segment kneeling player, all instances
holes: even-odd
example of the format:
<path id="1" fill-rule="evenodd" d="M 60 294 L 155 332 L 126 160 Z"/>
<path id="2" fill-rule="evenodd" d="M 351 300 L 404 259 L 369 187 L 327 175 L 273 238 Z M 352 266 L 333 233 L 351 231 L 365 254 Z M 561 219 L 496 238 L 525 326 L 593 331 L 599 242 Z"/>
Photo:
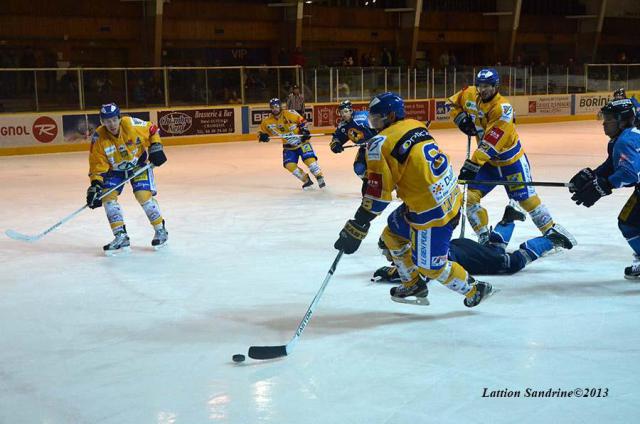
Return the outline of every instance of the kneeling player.
<path id="1" fill-rule="evenodd" d="M 608 157 L 601 165 L 594 170 L 585 168 L 578 172 L 571 180 L 570 190 L 573 194 L 572 199 L 579 205 L 590 207 L 602 197 L 611 194 L 613 189 L 628 187 L 635 187 L 634 191 L 618 216 L 618 227 L 634 252 L 634 260 L 631 266 L 624 268 L 624 278 L 631 280 L 640 280 L 640 129 L 634 127 L 635 111 L 632 102 L 628 99 L 621 99 L 610 102 L 601 109 L 601 113 L 604 120 L 603 125 L 604 132 L 610 139 L 608 146 Z"/>
<path id="2" fill-rule="evenodd" d="M 344 100 L 338 107 L 338 113 L 340 114 L 341 120 L 337 127 L 330 144 L 330 148 L 332 152 L 337 154 L 344 151 L 344 144 L 349 141 L 359 146 L 353 166 L 354 171 L 359 178 L 364 179 L 366 175 L 366 161 L 365 157 L 366 151 L 366 141 L 376 135 L 376 131 L 369 127 L 369 115 L 368 111 L 358 111 L 354 112 L 350 100 Z"/>
<path id="3" fill-rule="evenodd" d="M 282 110 L 280 100 L 276 98 L 272 98 L 269 103 L 271 110 L 271 115 L 262 122 L 258 134 L 259 142 L 269 142 L 269 136 L 281 136 L 283 139 L 283 166 L 297 178 L 303 182 L 302 188 L 305 189 L 313 185 L 311 178 L 297 165 L 300 157 L 316 178 L 320 189 L 326 186 L 321 169 L 317 161 L 317 157 L 310 142 L 310 134 L 306 126 L 306 122 L 304 118 L 296 112 L 291 110 Z"/>
<path id="4" fill-rule="evenodd" d="M 456 261 L 470 273 L 481 275 L 513 274 L 521 270 L 530 263 L 556 249 L 570 249 L 577 244 L 575 239 L 560 232 L 553 232 L 547 235 L 530 239 L 520 245 L 518 250 L 507 254 L 506 249 L 515 227 L 514 220 L 524 221 L 525 217 L 524 213 L 509 205 L 505 210 L 503 218 L 491 232 L 488 243 L 482 244 L 470 239 L 463 238 L 451 240 L 448 255 L 449 260 Z M 400 278 L 397 268 L 393 266 L 385 266 L 378 269 L 374 274 L 374 279 L 391 282 L 399 282 Z M 393 261 L 390 255 L 389 250 L 381 239 L 378 244 L 388 261 Z"/>
<path id="5" fill-rule="evenodd" d="M 371 126 L 380 132 L 368 142 L 366 158 L 367 168 L 367 185 L 361 204 L 352 220 L 348 220 L 333 247 L 347 254 L 355 253 L 368 231 L 370 222 L 380 214 L 391 201 L 391 193 L 395 189 L 403 204 L 390 215 L 382 236 L 400 273 L 402 284 L 390 290 L 392 300 L 405 303 L 428 304 L 427 278 L 436 280 L 452 290 L 464 295 L 464 306 L 474 307 L 493 293 L 493 287 L 488 283 L 477 281 L 459 264 L 447 258 L 451 236 L 459 216 L 461 198 L 455 175 L 449 163 L 449 158 L 440 149 L 424 124 L 416 120 L 405 118 L 404 102 L 398 95 L 388 92 L 374 97 L 369 106 Z"/>
<path id="6" fill-rule="evenodd" d="M 122 187 L 101 199 L 102 192 L 116 186 L 127 178 L 139 168 L 146 165 L 147 157 L 154 166 L 159 167 L 167 160 L 164 153 L 157 126 L 149 122 L 127 116 L 121 117 L 119 107 L 113 103 L 103 105 L 99 112 L 102 125 L 97 128 L 93 136 L 90 151 L 90 176 L 91 184 L 87 191 L 87 205 L 93 209 L 103 205 L 115 238 L 112 242 L 102 247 L 107 255 L 130 250 L 130 241 L 125 228 L 122 208 L 118 202 L 118 196 L 122 191 Z M 155 199 L 156 189 L 152 168 L 130 181 L 136 198 L 142 207 L 155 231 L 151 246 L 157 249 L 165 245 L 168 239 L 168 234 L 158 203 Z"/>

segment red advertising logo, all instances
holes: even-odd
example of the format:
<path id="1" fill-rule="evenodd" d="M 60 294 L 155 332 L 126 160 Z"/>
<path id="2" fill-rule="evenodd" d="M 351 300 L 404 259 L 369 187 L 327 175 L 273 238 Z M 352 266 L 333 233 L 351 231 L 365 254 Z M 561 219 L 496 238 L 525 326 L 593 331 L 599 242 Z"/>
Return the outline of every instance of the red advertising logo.
<path id="1" fill-rule="evenodd" d="M 58 133 L 58 128 L 56 122 L 51 118 L 47 116 L 41 116 L 33 123 L 32 130 L 33 137 L 38 141 L 42 143 L 48 143 L 54 140 Z"/>

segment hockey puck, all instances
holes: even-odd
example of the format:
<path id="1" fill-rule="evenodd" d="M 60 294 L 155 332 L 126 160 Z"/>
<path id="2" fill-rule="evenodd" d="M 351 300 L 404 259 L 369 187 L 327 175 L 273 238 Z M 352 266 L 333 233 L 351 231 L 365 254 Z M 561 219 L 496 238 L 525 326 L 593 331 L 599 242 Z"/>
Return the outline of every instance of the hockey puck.
<path id="1" fill-rule="evenodd" d="M 245 361 L 245 355 L 241 354 L 236 354 L 232 356 L 232 360 L 237 363 Z"/>

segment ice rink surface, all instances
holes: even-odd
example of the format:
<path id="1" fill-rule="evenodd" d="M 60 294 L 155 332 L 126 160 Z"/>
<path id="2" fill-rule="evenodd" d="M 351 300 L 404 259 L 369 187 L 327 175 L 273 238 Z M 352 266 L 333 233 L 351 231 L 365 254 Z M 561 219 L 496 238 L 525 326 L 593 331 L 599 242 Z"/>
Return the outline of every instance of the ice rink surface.
<path id="1" fill-rule="evenodd" d="M 249 345 L 284 344 L 290 339 L 337 253 L 332 247 L 340 229 L 358 208 L 360 183 L 352 171 L 353 149 L 334 156 L 325 136 L 313 142 L 329 187 L 303 192 L 298 181 L 282 168 L 280 143 L 241 142 L 165 148 L 169 161 L 157 170 L 158 200 L 166 218 L 170 246 L 159 252 L 151 250 L 152 229 L 128 187 L 121 197 L 133 252 L 125 257 L 103 257 L 101 246 L 113 239 L 102 208 L 84 213 L 34 245 L 0 237 L 0 423 L 306 423 L 634 423 L 640 411 L 640 331 L 639 285 L 623 280 L 623 268 L 631 263 L 631 251 L 617 229 L 617 215 L 632 189 L 618 190 L 589 209 L 576 206 L 565 188 L 541 188 L 537 191 L 555 218 L 578 238 L 577 248 L 541 259 L 515 276 L 484 277 L 502 291 L 475 309 L 463 307 L 462 296 L 432 282 L 429 307 L 397 304 L 389 300 L 389 285 L 368 281 L 377 267 L 387 264 L 377 250 L 377 239 L 395 202 L 374 223 L 359 251 L 343 258 L 296 350 L 286 359 L 262 362 L 249 359 L 241 365 L 231 362 L 232 353 L 246 353 Z M 0 227 L 35 235 L 83 204 L 87 185 L 87 152 L 0 158 Z M 599 165 L 606 156 L 606 140 L 599 122 L 585 122 L 521 125 L 519 131 L 537 180 L 566 181 L 580 168 Z M 431 131 L 440 145 L 452 158 L 456 172 L 464 160 L 467 138 L 455 129 Z M 526 388 L 538 390 L 608 389 L 607 398 L 524 398 Z M 493 223 L 500 219 L 507 195 L 499 188 L 485 198 Z M 511 248 L 538 233 L 530 219 L 517 225 Z M 521 390 L 521 398 L 482 398 L 484 390 Z"/>

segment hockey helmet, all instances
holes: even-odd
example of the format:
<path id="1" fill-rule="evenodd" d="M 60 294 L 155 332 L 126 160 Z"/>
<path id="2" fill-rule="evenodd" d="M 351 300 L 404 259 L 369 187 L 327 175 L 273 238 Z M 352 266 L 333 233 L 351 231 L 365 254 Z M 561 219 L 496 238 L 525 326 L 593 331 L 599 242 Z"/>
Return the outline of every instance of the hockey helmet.
<path id="1" fill-rule="evenodd" d="M 281 107 L 281 102 L 279 98 L 273 98 L 269 100 L 269 104 L 270 108 L 272 108 L 276 106 L 279 107 Z"/>
<path id="2" fill-rule="evenodd" d="M 109 103 L 107 104 L 103 104 L 101 107 L 99 115 L 100 116 L 100 120 L 105 120 L 111 118 L 116 117 L 120 118 L 120 110 L 118 106 L 114 103 Z"/>
<path id="3" fill-rule="evenodd" d="M 484 68 L 479 71 L 476 77 L 476 85 L 481 84 L 488 84 L 494 86 L 499 85 L 500 81 L 499 75 L 497 70 L 493 68 Z"/>
<path id="4" fill-rule="evenodd" d="M 611 116 L 615 117 L 616 120 L 621 121 L 635 119 L 635 109 L 631 100 L 626 98 L 614 100 L 606 104 L 600 111 L 603 117 Z"/>
<path id="5" fill-rule="evenodd" d="M 392 92 L 385 92 L 374 97 L 369 104 L 370 122 L 373 129 L 382 129 L 393 123 L 389 121 L 389 115 L 394 112 L 396 120 L 404 119 L 405 113 L 404 101 L 400 96 Z"/>
<path id="6" fill-rule="evenodd" d="M 614 100 L 625 99 L 627 98 L 625 89 L 624 88 L 620 88 L 616 90 L 615 90 L 613 94 L 613 96 Z"/>
<path id="7" fill-rule="evenodd" d="M 338 109 L 340 111 L 341 111 L 345 109 L 351 110 L 352 112 L 353 108 L 352 104 L 350 100 L 344 100 L 339 104 Z"/>

